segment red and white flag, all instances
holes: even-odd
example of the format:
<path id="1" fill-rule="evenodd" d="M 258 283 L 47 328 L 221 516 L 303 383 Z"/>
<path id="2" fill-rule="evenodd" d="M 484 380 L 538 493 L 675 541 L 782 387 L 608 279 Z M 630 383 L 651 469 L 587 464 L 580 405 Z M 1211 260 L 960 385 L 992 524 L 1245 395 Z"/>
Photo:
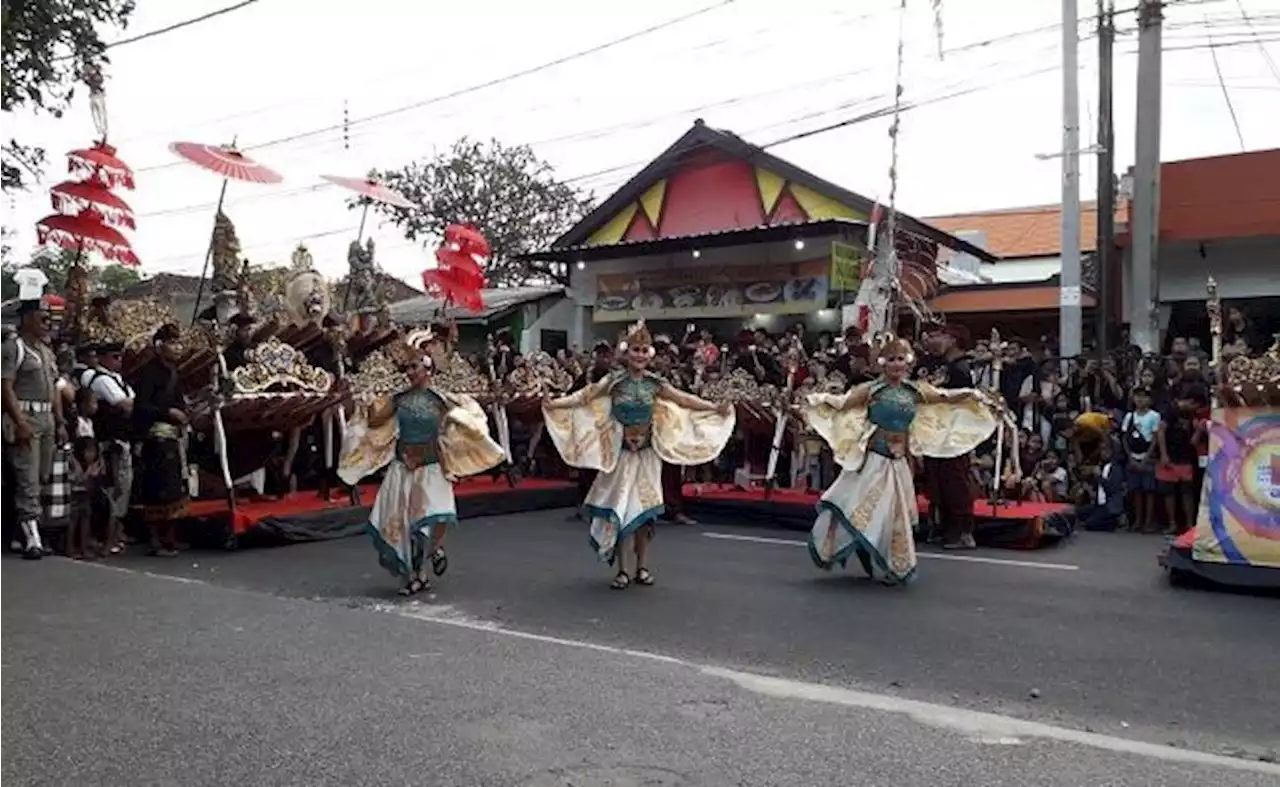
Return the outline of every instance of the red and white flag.
<path id="1" fill-rule="evenodd" d="M 875 254 L 878 226 L 883 217 L 883 207 L 877 199 L 873 206 L 868 224 L 867 237 L 867 249 Z"/>

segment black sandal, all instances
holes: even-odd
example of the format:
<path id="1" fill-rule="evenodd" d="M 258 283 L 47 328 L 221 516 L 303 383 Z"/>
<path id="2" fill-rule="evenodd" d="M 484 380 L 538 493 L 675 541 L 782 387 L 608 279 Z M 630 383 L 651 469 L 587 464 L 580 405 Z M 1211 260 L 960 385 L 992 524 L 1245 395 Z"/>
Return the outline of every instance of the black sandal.
<path id="1" fill-rule="evenodd" d="M 637 571 L 634 579 L 635 583 L 644 586 L 653 586 L 655 581 L 651 572 L 646 568 L 639 568 Z"/>
<path id="2" fill-rule="evenodd" d="M 631 583 L 631 577 L 624 571 L 620 571 L 615 577 L 610 587 L 615 590 L 619 590 L 626 589 Z"/>
<path id="3" fill-rule="evenodd" d="M 431 588 L 430 583 L 414 577 L 408 584 L 404 586 L 398 591 L 400 596 L 407 597 L 415 595 Z"/>
<path id="4" fill-rule="evenodd" d="M 440 577 L 447 571 L 448 565 L 448 559 L 443 548 L 437 548 L 429 557 L 432 569 L 435 576 Z"/>

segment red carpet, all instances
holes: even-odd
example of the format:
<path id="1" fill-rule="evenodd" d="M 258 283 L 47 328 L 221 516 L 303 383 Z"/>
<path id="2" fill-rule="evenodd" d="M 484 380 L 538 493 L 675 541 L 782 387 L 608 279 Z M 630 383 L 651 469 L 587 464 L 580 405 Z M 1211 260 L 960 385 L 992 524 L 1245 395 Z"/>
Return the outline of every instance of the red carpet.
<path id="1" fill-rule="evenodd" d="M 331 500 L 320 499 L 314 490 L 296 492 L 277 499 L 256 499 L 238 498 L 232 525 L 232 533 L 245 532 L 264 519 L 300 516 L 351 507 L 346 490 L 334 489 Z M 495 481 L 487 477 L 465 479 L 455 486 L 455 495 L 460 498 L 543 490 L 562 490 L 576 487 L 567 481 L 540 479 L 522 479 L 516 488 L 510 487 L 505 478 Z M 229 512 L 227 499 L 206 499 L 193 501 L 187 506 L 186 517 L 194 519 L 226 516 Z M 360 498 L 365 506 L 372 505 L 378 490 L 378 484 L 360 485 Z"/>
<path id="2" fill-rule="evenodd" d="M 981 520 L 999 519 L 1028 520 L 1070 510 L 1070 506 L 1066 504 L 1023 502 L 993 505 L 988 500 L 979 500 L 974 503 L 974 515 Z M 742 502 L 747 503 L 764 502 L 766 498 L 763 489 L 746 490 L 728 486 L 685 484 L 684 493 L 687 498 L 721 502 Z M 767 500 L 774 504 L 792 505 L 811 508 L 819 501 L 820 493 L 788 489 L 774 490 Z M 921 495 L 916 498 L 921 513 L 927 513 L 929 505 L 928 498 Z"/>

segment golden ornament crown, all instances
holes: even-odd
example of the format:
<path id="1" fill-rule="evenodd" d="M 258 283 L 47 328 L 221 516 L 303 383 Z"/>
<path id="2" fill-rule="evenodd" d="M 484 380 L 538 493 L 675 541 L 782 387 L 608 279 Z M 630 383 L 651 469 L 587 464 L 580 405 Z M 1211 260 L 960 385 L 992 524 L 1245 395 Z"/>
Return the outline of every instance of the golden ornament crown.
<path id="1" fill-rule="evenodd" d="M 646 325 L 645 320 L 642 318 L 635 323 L 627 328 L 623 333 L 621 337 L 620 344 L 627 346 L 636 346 L 645 347 L 652 346 L 653 340 L 651 335 Z"/>

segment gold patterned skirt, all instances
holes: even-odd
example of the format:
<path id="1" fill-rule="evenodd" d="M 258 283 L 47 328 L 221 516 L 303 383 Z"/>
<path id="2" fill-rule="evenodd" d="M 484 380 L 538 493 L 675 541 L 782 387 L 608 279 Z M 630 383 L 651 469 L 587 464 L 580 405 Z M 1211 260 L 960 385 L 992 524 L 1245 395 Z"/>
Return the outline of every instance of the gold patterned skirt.
<path id="1" fill-rule="evenodd" d="M 809 552 L 814 563 L 821 568 L 830 569 L 837 564 L 844 566 L 850 557 L 856 556 L 864 570 L 873 578 L 890 583 L 904 583 L 913 577 L 917 561 L 913 539 L 918 513 L 910 464 L 906 459 L 894 459 L 869 451 L 860 471 L 844 469 L 818 503 L 818 515 L 809 536 Z"/>
<path id="2" fill-rule="evenodd" d="M 601 560 L 610 563 L 614 561 L 617 546 L 641 527 L 652 524 L 665 510 L 661 483 L 662 461 L 652 446 L 647 446 L 638 450 L 623 449 L 613 472 L 599 472 L 583 503 L 584 516 L 589 519 L 591 544 Z"/>

